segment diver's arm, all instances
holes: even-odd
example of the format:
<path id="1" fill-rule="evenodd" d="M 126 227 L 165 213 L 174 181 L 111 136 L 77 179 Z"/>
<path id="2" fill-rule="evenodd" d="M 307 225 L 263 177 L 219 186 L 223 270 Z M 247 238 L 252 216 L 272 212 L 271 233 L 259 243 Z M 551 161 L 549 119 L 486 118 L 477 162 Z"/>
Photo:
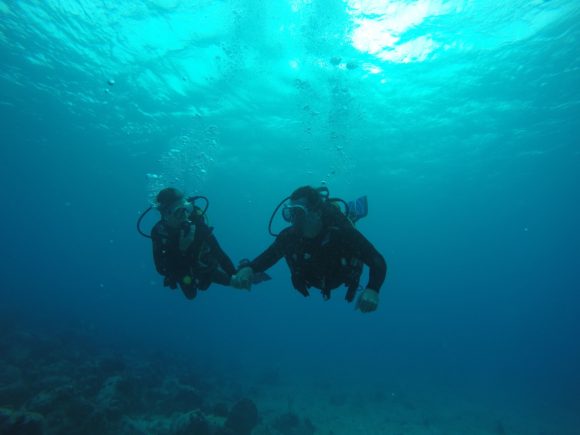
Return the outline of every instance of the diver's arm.
<path id="1" fill-rule="evenodd" d="M 285 249 L 288 238 L 284 236 L 285 232 L 284 230 L 269 247 L 261 254 L 251 262 L 244 261 L 238 271 L 232 278 L 231 285 L 236 288 L 250 290 L 256 274 L 261 274 L 271 267 L 284 256 Z"/>
<path id="2" fill-rule="evenodd" d="M 167 258 L 166 251 L 161 240 L 158 229 L 157 225 L 153 228 L 151 236 L 153 252 L 153 256 L 155 267 L 158 273 L 165 276 L 168 274 L 168 263 Z"/>
<path id="3" fill-rule="evenodd" d="M 159 233 L 159 227 L 156 225 L 153 229 L 151 234 L 152 240 L 153 255 L 155 267 L 158 273 L 164 277 L 164 286 L 174 289 L 177 287 L 177 280 L 174 273 L 170 270 L 170 263 L 167 254 L 167 247 L 162 241 L 162 237 Z"/>
<path id="4" fill-rule="evenodd" d="M 377 291 L 378 293 L 386 277 L 387 269 L 387 265 L 384 258 L 366 237 L 355 228 L 351 228 L 346 231 L 345 236 L 351 249 L 359 255 L 361 260 L 369 267 L 369 280 L 366 288 L 367 288 Z"/>
<path id="5" fill-rule="evenodd" d="M 255 272 L 264 272 L 275 264 L 284 256 L 285 246 L 287 243 L 287 237 L 283 231 L 276 239 L 266 250 L 247 265 Z"/>
<path id="6" fill-rule="evenodd" d="M 231 284 L 231 282 L 232 274 L 221 269 L 221 268 L 217 268 L 212 271 L 211 276 L 211 281 L 214 283 L 220 284 L 226 286 L 232 285 Z"/>
<path id="7" fill-rule="evenodd" d="M 206 241 L 210 247 L 213 254 L 217 260 L 222 269 L 230 276 L 236 273 L 236 269 L 232 261 L 219 244 L 216 238 L 213 234 L 210 234 Z"/>
<path id="8" fill-rule="evenodd" d="M 387 264 L 383 256 L 374 248 L 374 253 L 370 254 L 369 258 L 362 260 L 367 264 L 369 268 L 369 281 L 366 288 L 372 289 L 378 292 L 380 289 L 386 278 L 387 270 Z"/>
<path id="9" fill-rule="evenodd" d="M 166 258 L 160 246 L 155 244 L 153 246 L 153 255 L 155 267 L 157 271 L 161 275 L 168 275 Z"/>

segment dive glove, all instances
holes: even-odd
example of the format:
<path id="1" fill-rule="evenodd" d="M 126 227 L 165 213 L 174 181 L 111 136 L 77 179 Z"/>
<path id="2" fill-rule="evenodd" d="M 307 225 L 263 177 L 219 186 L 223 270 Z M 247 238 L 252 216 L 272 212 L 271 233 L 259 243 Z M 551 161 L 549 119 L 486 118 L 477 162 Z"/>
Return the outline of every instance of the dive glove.
<path id="1" fill-rule="evenodd" d="M 379 301 L 379 296 L 378 292 L 370 288 L 366 288 L 361 294 L 357 300 L 356 309 L 357 309 L 364 313 L 375 311 L 377 309 Z"/>
<path id="2" fill-rule="evenodd" d="M 247 266 L 241 268 L 236 274 L 231 277 L 230 285 L 235 288 L 242 289 L 251 290 L 252 283 L 253 279 L 253 271 L 251 267 Z"/>

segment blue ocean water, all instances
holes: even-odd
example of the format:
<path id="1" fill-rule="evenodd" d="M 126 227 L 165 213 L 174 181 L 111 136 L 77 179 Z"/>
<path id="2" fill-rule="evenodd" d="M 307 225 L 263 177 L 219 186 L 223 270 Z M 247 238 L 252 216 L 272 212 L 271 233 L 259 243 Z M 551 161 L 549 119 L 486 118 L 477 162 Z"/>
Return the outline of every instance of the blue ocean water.
<path id="1" fill-rule="evenodd" d="M 180 433 L 175 412 L 196 412 L 206 418 L 217 401 L 231 407 L 244 397 L 255 403 L 260 420 L 253 434 L 580 434 L 580 276 L 580 7 L 576 1 L 350 0 L 154 0 L 142 1 L 0 0 L 0 180 L 2 199 L 0 242 L 0 415 L 34 412 L 32 421 L 43 421 L 45 433 L 78 433 L 78 421 L 94 421 L 94 433 Z M 384 256 L 389 267 L 378 311 L 364 315 L 345 302 L 340 288 L 327 303 L 315 291 L 306 299 L 293 289 L 283 261 L 269 270 L 274 280 L 255 286 L 250 293 L 215 285 L 192 301 L 165 287 L 154 269 L 149 241 L 136 234 L 135 221 L 162 187 L 172 186 L 210 198 L 209 219 L 222 246 L 234 261 L 256 257 L 273 241 L 266 229 L 276 203 L 304 184 L 328 186 L 332 194 L 348 200 L 367 194 L 370 214 L 357 225 Z M 155 366 L 158 379 L 148 386 L 105 401 L 112 379 L 143 380 L 143 367 Z M 205 402 L 183 409 L 175 397 L 176 385 L 202 392 Z M 287 415 L 297 416 L 302 423 L 282 425 Z M 143 221 L 148 230 L 156 221 L 152 212 Z M 94 375 L 94 367 L 123 367 Z M 197 381 L 185 380 L 191 370 Z"/>

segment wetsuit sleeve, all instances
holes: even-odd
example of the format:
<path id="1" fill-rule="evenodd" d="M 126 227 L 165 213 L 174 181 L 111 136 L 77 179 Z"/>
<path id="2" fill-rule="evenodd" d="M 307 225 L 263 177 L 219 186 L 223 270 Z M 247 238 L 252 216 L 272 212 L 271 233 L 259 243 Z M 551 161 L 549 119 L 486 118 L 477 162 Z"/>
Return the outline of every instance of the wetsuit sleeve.
<path id="1" fill-rule="evenodd" d="M 212 271 L 211 276 L 211 282 L 219 284 L 226 286 L 229 286 L 231 282 L 231 274 L 227 273 L 223 270 L 221 268 L 217 268 Z"/>
<path id="2" fill-rule="evenodd" d="M 159 232 L 157 225 L 153 229 L 151 234 L 152 240 L 153 256 L 155 267 L 158 273 L 164 276 L 168 276 L 169 272 L 168 261 Z"/>
<path id="3" fill-rule="evenodd" d="M 207 239 L 206 242 L 209 246 L 219 264 L 224 271 L 230 276 L 236 273 L 236 269 L 232 261 L 219 244 L 216 238 L 213 234 L 210 234 Z"/>
<path id="4" fill-rule="evenodd" d="M 286 250 L 286 246 L 288 242 L 288 238 L 283 231 L 270 246 L 261 254 L 248 264 L 255 273 L 264 272 L 274 265 L 283 257 Z"/>
<path id="5" fill-rule="evenodd" d="M 385 259 L 369 241 L 364 235 L 354 228 L 346 229 L 345 237 L 349 250 L 355 252 L 358 258 L 364 262 L 369 268 L 369 280 L 366 287 L 378 292 L 386 277 L 387 269 L 387 265 Z"/>

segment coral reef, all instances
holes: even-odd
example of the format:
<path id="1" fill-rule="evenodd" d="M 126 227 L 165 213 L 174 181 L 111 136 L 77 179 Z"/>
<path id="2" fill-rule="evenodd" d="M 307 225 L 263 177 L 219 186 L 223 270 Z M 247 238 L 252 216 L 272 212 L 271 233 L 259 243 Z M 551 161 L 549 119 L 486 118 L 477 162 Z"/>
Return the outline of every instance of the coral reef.
<path id="1" fill-rule="evenodd" d="M 11 333 L 4 332 L 0 338 L 0 346 L 3 350 L 0 359 L 0 435 L 72 434 L 76 433 L 105 435 L 109 434 L 210 435 L 226 434 L 233 435 L 250 435 L 259 422 L 258 408 L 250 398 L 232 399 L 240 391 L 232 392 L 225 381 L 193 371 L 189 360 L 173 356 L 133 354 L 129 352 L 125 354 L 90 343 L 86 337 L 75 338 L 74 333 L 63 337 L 43 337 L 19 331 Z"/>
<path id="2" fill-rule="evenodd" d="M 244 398 L 239 401 L 234 405 L 227 418 L 226 423 L 226 428 L 230 430 L 232 434 L 241 435 L 249 435 L 258 423 L 258 411 L 254 402 L 250 399 Z"/>
<path id="3" fill-rule="evenodd" d="M 292 412 L 288 412 L 279 416 L 273 421 L 272 426 L 277 432 L 283 435 L 310 435 L 315 433 L 316 429 L 314 425 L 307 418 L 301 419 L 299 416 Z"/>
<path id="4" fill-rule="evenodd" d="M 41 435 L 45 433 L 45 423 L 43 418 L 40 414 L 25 411 L 21 412 L 5 408 L 0 408 L 0 434 L 5 435 Z"/>

